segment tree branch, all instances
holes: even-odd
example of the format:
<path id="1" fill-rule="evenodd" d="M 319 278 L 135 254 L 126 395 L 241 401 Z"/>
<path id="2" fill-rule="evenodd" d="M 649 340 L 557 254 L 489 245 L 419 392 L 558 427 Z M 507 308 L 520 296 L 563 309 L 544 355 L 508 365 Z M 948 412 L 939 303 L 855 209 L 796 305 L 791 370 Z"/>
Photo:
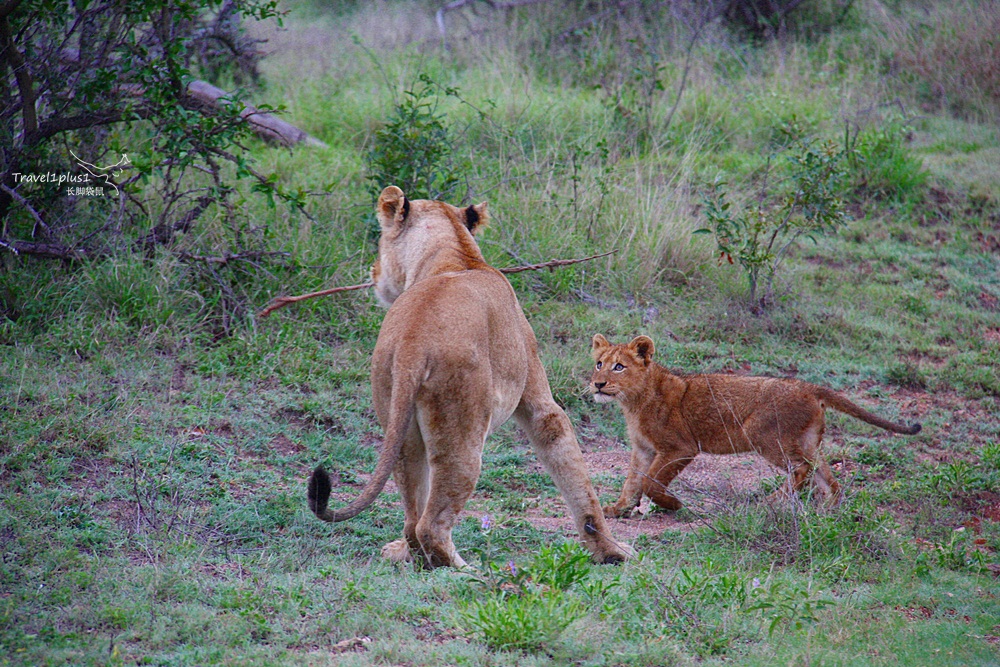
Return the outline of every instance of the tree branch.
<path id="1" fill-rule="evenodd" d="M 22 0 L 6 0 L 0 4 L 0 19 L 4 19 L 16 10 L 19 5 L 21 4 Z"/>
<path id="2" fill-rule="evenodd" d="M 367 282 L 361 284 L 331 288 L 301 295 L 293 296 L 276 297 L 262 310 L 258 314 L 259 319 L 267 317 L 274 311 L 290 304 L 305 300 L 337 293 L 370 288 L 374 286 L 374 282 Z M 555 268 L 593 260 L 613 254 L 616 250 L 606 252 L 582 258 L 552 260 L 537 264 L 514 267 L 507 267 L 499 269 L 501 273 L 510 274 L 547 268 L 551 270 Z"/>
<path id="3" fill-rule="evenodd" d="M 250 261 L 267 257 L 275 257 L 273 256 L 287 257 L 291 254 L 287 252 L 276 251 L 274 252 L 253 252 L 229 254 L 221 256 L 206 256 L 183 252 L 176 253 L 179 258 L 186 261 L 193 261 L 211 264 L 225 265 L 233 261 Z"/>
<path id="4" fill-rule="evenodd" d="M 36 230 L 40 228 L 46 237 L 51 237 L 51 229 L 45 222 L 37 211 L 32 207 L 28 201 L 13 189 L 4 184 L 0 183 L 0 189 L 11 197 L 15 201 L 27 210 L 36 222 L 35 229 L 32 234 L 34 238 Z"/>
<path id="5" fill-rule="evenodd" d="M 87 255 L 86 251 L 81 251 L 56 243 L 46 243 L 12 240 L 10 241 L 0 241 L 3 245 L 14 250 L 16 254 L 23 255 L 30 255 L 52 259 L 58 259 L 68 261 L 77 261 L 82 259 Z"/>
<path id="6" fill-rule="evenodd" d="M 23 132 L 25 137 L 36 130 L 38 126 L 37 113 L 35 107 L 34 83 L 23 57 L 14 44 L 10 28 L 5 14 L 0 14 L 0 55 L 11 67 L 17 83 L 21 100 L 23 128 Z M 17 3 L 13 3 L 15 8 Z M 7 13 L 9 14 L 13 7 Z"/>

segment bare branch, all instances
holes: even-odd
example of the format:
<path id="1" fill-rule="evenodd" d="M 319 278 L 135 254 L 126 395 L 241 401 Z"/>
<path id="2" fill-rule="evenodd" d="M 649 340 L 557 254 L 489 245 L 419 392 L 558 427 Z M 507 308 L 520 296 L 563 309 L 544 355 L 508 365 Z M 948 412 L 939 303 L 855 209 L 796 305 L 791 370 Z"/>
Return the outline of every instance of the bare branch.
<path id="1" fill-rule="evenodd" d="M 6 193 L 15 201 L 25 208 L 34 219 L 36 223 L 35 230 L 33 230 L 32 236 L 35 237 L 35 232 L 39 227 L 47 238 L 51 236 L 51 229 L 45 222 L 37 211 L 32 207 L 28 201 L 13 189 L 4 184 L 0 183 L 0 190 Z"/>
<path id="2" fill-rule="evenodd" d="M 374 281 L 361 284 L 332 288 L 302 295 L 278 297 L 274 299 L 262 310 L 257 314 L 261 318 L 267 317 L 274 311 L 292 303 L 336 293 L 370 288 L 374 286 Z M 501 273 L 510 274 L 547 268 L 551 270 L 555 268 L 593 260 L 613 254 L 616 250 L 606 252 L 582 258 L 552 260 L 537 264 L 514 267 L 507 267 L 499 269 Z"/>
<path id="3" fill-rule="evenodd" d="M 613 254 L 618 251 L 612 250 L 607 252 L 594 255 L 582 258 L 552 260 L 537 264 L 514 267 L 507 267 L 499 269 L 501 273 L 508 274 L 512 274 L 525 271 L 538 270 L 546 268 L 551 269 L 555 268 L 593 260 Z"/>
<path id="4" fill-rule="evenodd" d="M 133 249 L 142 249 L 149 253 L 158 245 L 167 245 L 177 232 L 186 233 L 202 213 L 215 201 L 213 197 L 207 195 L 198 198 L 196 204 L 178 220 L 171 224 L 162 223 L 153 228 L 146 235 L 134 242 Z"/>
<path id="5" fill-rule="evenodd" d="M 183 252 L 178 252 L 176 256 L 183 260 L 200 262 L 212 264 L 225 265 L 233 261 L 246 261 L 251 262 L 254 260 L 266 257 L 290 257 L 290 252 L 274 251 L 272 252 L 252 252 L 228 254 L 221 256 L 206 256 Z"/>
<path id="6" fill-rule="evenodd" d="M 14 251 L 18 255 L 30 255 L 52 259 L 58 259 L 66 261 L 78 261 L 89 255 L 85 251 L 79 250 L 55 243 L 47 243 L 12 240 L 1 243 Z"/>

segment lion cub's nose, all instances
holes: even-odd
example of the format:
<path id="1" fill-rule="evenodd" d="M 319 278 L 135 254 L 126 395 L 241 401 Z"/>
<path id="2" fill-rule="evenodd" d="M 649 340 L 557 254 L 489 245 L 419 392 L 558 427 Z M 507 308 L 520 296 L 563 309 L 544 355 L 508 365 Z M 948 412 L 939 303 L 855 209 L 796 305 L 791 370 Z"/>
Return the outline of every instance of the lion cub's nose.
<path id="1" fill-rule="evenodd" d="M 595 382 L 594 384 L 595 388 L 600 389 L 602 389 L 605 385 L 606 387 L 607 382 Z"/>

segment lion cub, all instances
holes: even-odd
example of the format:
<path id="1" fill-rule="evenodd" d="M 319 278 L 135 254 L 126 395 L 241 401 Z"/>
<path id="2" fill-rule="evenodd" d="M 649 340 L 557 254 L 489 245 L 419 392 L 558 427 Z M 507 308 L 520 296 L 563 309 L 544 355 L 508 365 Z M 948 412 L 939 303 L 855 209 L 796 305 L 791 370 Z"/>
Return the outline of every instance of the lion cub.
<path id="1" fill-rule="evenodd" d="M 592 354 L 597 364 L 590 383 L 594 398 L 599 403 L 618 401 L 624 411 L 632 452 L 629 471 L 617 503 L 602 509 L 606 516 L 626 517 L 645 495 L 662 508 L 676 510 L 683 504 L 666 490 L 669 484 L 701 451 L 713 454 L 757 452 L 773 465 L 790 473 L 787 483 L 775 495 L 791 495 L 802 488 L 815 470 L 812 479 L 817 495 L 835 504 L 840 498 L 840 486 L 820 453 L 825 408 L 832 408 L 889 431 L 913 435 L 921 430 L 920 423 L 907 426 L 890 422 L 867 411 L 832 390 L 797 380 L 715 374 L 675 375 L 652 360 L 654 342 L 646 336 L 639 336 L 626 345 L 613 345 L 599 333 L 592 338 Z"/>

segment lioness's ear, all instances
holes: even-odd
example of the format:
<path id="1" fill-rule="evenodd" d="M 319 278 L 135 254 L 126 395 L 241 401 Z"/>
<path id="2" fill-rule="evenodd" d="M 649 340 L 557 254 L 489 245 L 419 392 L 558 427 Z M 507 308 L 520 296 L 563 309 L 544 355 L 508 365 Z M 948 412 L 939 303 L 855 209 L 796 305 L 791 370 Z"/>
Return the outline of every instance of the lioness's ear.
<path id="1" fill-rule="evenodd" d="M 465 217 L 464 223 L 468 230 L 475 235 L 477 232 L 488 224 L 487 203 L 483 202 L 477 205 L 470 205 L 463 210 Z"/>
<path id="2" fill-rule="evenodd" d="M 599 358 L 611 344 L 602 334 L 594 334 L 592 341 L 592 355 L 596 362 Z"/>
<path id="3" fill-rule="evenodd" d="M 392 185 L 385 188 L 380 195 L 376 207 L 376 214 L 380 227 L 384 230 L 389 229 L 402 223 L 409 213 L 410 204 L 399 187 Z"/>
<path id="4" fill-rule="evenodd" d="M 627 346 L 636 353 L 639 358 L 643 360 L 644 364 L 648 365 L 651 360 L 655 349 L 653 341 L 648 337 L 643 335 L 635 338 Z"/>

